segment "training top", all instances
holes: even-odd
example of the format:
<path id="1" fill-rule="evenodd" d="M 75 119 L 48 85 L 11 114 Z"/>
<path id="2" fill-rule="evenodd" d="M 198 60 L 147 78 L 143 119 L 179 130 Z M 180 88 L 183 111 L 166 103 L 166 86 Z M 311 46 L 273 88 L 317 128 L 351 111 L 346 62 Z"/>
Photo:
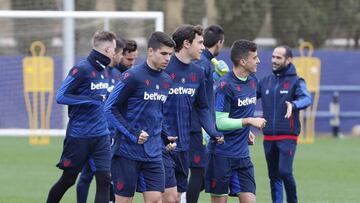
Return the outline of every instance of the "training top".
<path id="1" fill-rule="evenodd" d="M 214 96 L 214 78 L 213 80 L 214 67 L 211 61 L 214 57 L 211 52 L 207 49 L 206 49 L 202 52 L 201 59 L 194 62 L 194 63 L 198 65 L 203 69 L 205 78 L 204 76 L 206 93 L 208 105 L 211 113 L 211 118 L 213 123 L 214 122 L 215 123 Z M 191 133 L 198 134 L 202 134 L 201 124 L 198 117 L 197 112 L 198 111 L 192 111 L 191 120 L 192 120 L 191 125 Z"/>
<path id="2" fill-rule="evenodd" d="M 229 113 L 229 118 L 237 119 L 250 117 L 254 117 L 256 102 L 256 92 L 257 80 L 254 75 L 249 75 L 245 81 L 243 81 L 236 77 L 233 70 L 222 77 L 217 86 L 215 96 L 215 111 Z M 242 128 L 234 130 L 227 130 L 221 131 L 224 135 L 225 142 L 221 146 L 212 140 L 211 139 L 208 145 L 208 149 L 210 153 L 225 157 L 236 158 L 244 158 L 249 157 L 248 137 L 250 130 L 250 125 Z"/>
<path id="3" fill-rule="evenodd" d="M 105 73 L 106 77 L 110 80 L 109 81 L 108 95 L 110 94 L 115 86 L 120 80 L 120 78 L 122 74 L 116 67 L 117 66 L 113 67 L 108 66 Z M 110 134 L 111 137 L 114 138 L 116 133 L 116 128 L 109 123 L 108 123 Z"/>
<path id="4" fill-rule="evenodd" d="M 66 135 L 75 137 L 84 138 L 95 137 L 109 135 L 108 127 L 104 111 L 104 101 L 105 101 L 109 86 L 108 79 L 104 75 L 104 70 L 110 62 L 110 58 L 95 50 L 93 50 L 86 59 L 83 60 L 76 64 L 70 71 L 58 90 L 56 97 L 57 103 L 61 104 L 68 105 L 68 111 L 69 121 L 67 126 Z"/>
<path id="5" fill-rule="evenodd" d="M 259 81 L 257 96 L 262 98 L 263 117 L 268 121 L 263 131 L 265 140 L 270 139 L 268 140 L 276 139 L 274 140 L 287 139 L 296 139 L 300 132 L 301 127 L 299 117 L 299 111 L 311 105 L 312 101 L 311 96 L 307 89 L 304 79 L 298 77 L 294 64 L 289 64 L 289 66 L 278 70 L 273 70 L 273 74 L 267 76 Z M 290 118 L 284 118 L 287 110 L 286 100 L 293 104 L 293 110 Z"/>
<path id="6" fill-rule="evenodd" d="M 128 70 L 122 74 L 121 81 L 115 87 L 106 102 L 105 109 L 109 123 L 115 126 L 118 132 L 113 151 L 115 155 L 123 156 L 130 159 L 140 161 L 157 161 L 162 160 L 162 148 L 163 144 L 161 136 L 163 121 L 163 107 L 168 95 L 169 89 L 171 85 L 171 80 L 168 74 L 162 71 L 157 71 L 150 68 L 146 62 Z M 148 140 L 143 144 L 137 144 L 138 138 L 143 129 L 149 134 Z"/>
<path id="7" fill-rule="evenodd" d="M 189 145 L 191 121 L 191 114 L 193 107 L 197 110 L 198 117 L 204 129 L 211 137 L 222 136 L 221 133 L 217 132 L 215 128 L 215 124 L 213 120 L 213 116 L 210 112 L 208 104 L 208 100 L 206 94 L 205 82 L 203 69 L 194 63 L 186 64 L 180 61 L 174 54 L 171 58 L 169 63 L 165 71 L 169 74 L 172 80 L 172 87 L 170 88 L 168 98 L 165 104 L 164 110 L 164 114 L 166 122 L 166 132 L 171 136 L 178 136 L 176 151 L 189 151 Z"/>

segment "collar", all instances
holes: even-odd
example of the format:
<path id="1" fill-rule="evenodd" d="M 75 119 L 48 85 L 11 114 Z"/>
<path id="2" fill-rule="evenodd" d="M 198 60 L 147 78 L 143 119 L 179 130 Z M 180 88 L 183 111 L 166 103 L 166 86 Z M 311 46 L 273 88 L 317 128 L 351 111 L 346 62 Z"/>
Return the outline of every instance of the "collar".
<path id="1" fill-rule="evenodd" d="M 115 67 L 122 73 L 129 69 L 128 67 L 120 63 L 116 66 Z"/>
<path id="2" fill-rule="evenodd" d="M 155 70 L 150 67 L 147 63 L 146 60 L 143 65 L 143 67 L 150 73 L 148 74 L 155 75 L 153 74 L 157 75 L 163 72 L 161 71 L 163 70 L 159 71 Z"/>
<path id="3" fill-rule="evenodd" d="M 110 64 L 111 60 L 110 58 L 99 52 L 93 49 L 90 53 L 87 59 L 97 70 L 101 71 L 103 70 Z"/>
<path id="4" fill-rule="evenodd" d="M 204 50 L 203 50 L 202 54 L 209 60 L 210 60 L 215 57 L 213 55 L 207 48 Z"/>
<path id="5" fill-rule="evenodd" d="M 274 75 L 278 77 L 282 77 L 286 75 L 296 75 L 296 71 L 295 66 L 291 63 L 286 67 L 274 70 L 272 70 Z"/>

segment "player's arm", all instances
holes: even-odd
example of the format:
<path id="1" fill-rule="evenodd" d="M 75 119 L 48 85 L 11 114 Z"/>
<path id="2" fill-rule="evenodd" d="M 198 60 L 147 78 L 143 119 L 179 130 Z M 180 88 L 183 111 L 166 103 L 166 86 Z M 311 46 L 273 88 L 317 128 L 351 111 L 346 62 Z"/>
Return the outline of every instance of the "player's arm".
<path id="1" fill-rule="evenodd" d="M 261 118 L 255 118 L 251 117 L 245 118 L 230 118 L 229 115 L 233 94 L 227 82 L 221 82 L 218 86 L 216 92 L 215 108 L 216 110 L 216 124 L 218 129 L 221 130 L 235 130 L 243 128 L 245 126 L 250 126 L 250 125 L 258 128 L 261 129 L 265 126 L 266 122 L 265 119 Z"/>
<path id="2" fill-rule="evenodd" d="M 257 99 L 261 98 L 262 94 L 261 96 L 262 85 L 262 81 L 259 81 L 257 84 L 257 89 L 256 93 Z"/>
<path id="3" fill-rule="evenodd" d="M 110 95 L 105 104 L 105 110 L 108 121 L 110 123 L 118 130 L 132 141 L 135 143 L 138 143 L 139 135 L 144 132 L 139 129 L 132 129 L 129 125 L 126 119 L 120 111 L 120 107 L 127 105 L 127 101 L 133 91 L 134 91 L 137 84 L 136 80 L 133 75 L 131 75 L 119 82 L 114 88 Z"/>
<path id="4" fill-rule="evenodd" d="M 209 135 L 211 138 L 215 138 L 216 140 L 223 139 L 223 135 L 220 133 L 215 129 L 215 125 L 213 122 L 211 113 L 209 108 L 205 89 L 205 85 L 203 81 L 204 80 L 200 80 L 202 81 L 199 86 L 194 105 L 194 110 L 196 110 L 201 124 L 204 129 Z"/>
<path id="5" fill-rule="evenodd" d="M 58 91 L 56 95 L 56 99 L 57 103 L 61 104 L 70 105 L 91 104 L 101 105 L 103 102 L 104 98 L 103 98 L 99 96 L 99 98 L 92 98 L 88 96 L 76 94 L 75 93 L 80 85 L 82 83 L 83 83 L 87 76 L 86 75 L 87 73 L 83 68 L 73 67 L 66 78 L 63 82 Z"/>
<path id="6" fill-rule="evenodd" d="M 302 78 L 300 79 L 299 79 L 295 87 L 295 97 L 293 101 L 285 101 L 286 107 L 287 105 L 286 113 L 284 117 L 286 118 L 290 118 L 294 109 L 304 109 L 311 105 L 312 101 L 310 93 L 308 91 L 304 80 Z"/>
<path id="7" fill-rule="evenodd" d="M 293 109 L 302 109 L 306 108 L 311 105 L 312 101 L 311 95 L 310 94 L 308 90 L 305 82 L 303 79 L 299 79 L 296 86 L 295 95 L 295 100 L 291 101 L 291 102 L 293 105 Z"/>

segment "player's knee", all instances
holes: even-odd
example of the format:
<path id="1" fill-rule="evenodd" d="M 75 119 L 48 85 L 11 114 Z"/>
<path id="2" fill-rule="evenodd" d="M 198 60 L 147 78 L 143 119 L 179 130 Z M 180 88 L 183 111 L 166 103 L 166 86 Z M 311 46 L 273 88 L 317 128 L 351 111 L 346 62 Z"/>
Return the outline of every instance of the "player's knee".
<path id="1" fill-rule="evenodd" d="M 279 172 L 279 176 L 283 179 L 289 178 L 293 176 L 292 171 L 284 169 L 285 170 L 280 170 Z"/>
<path id="2" fill-rule="evenodd" d="M 110 187 L 111 181 L 111 177 L 109 172 L 103 171 L 98 171 L 100 172 L 96 172 L 95 174 L 97 185 L 109 185 Z"/>
<path id="3" fill-rule="evenodd" d="M 163 199 L 162 199 L 164 203 L 176 203 L 180 202 L 180 196 L 178 194 L 174 194 L 173 193 L 169 194 L 163 195 Z"/>
<path id="4" fill-rule="evenodd" d="M 68 188 L 69 187 L 73 186 L 75 184 L 77 176 L 77 173 L 75 173 L 68 171 L 64 171 L 60 180 L 62 184 L 63 185 Z"/>

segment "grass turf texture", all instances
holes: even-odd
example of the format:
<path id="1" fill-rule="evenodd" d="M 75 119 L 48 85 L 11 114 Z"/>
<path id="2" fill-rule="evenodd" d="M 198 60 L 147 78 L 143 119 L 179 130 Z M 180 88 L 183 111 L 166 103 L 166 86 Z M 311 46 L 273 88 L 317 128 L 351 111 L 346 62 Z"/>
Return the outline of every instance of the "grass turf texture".
<path id="1" fill-rule="evenodd" d="M 328 137 L 316 138 L 315 144 L 305 145 L 298 145 L 295 161 L 294 169 L 298 187 L 298 192 L 299 202 L 312 203 L 356 203 L 360 201 L 360 195 L 359 191 L 360 185 L 360 138 L 346 138 L 341 140 Z M 28 144 L 28 138 L 24 137 L 0 137 L 0 202 L 13 203 L 32 203 L 45 202 L 48 192 L 50 188 L 60 176 L 62 171 L 55 167 L 62 150 L 62 145 L 63 137 L 51 138 L 51 145 L 43 146 L 32 146 Z M 251 147 L 252 158 L 255 166 L 255 170 L 257 187 L 257 202 L 271 202 L 266 166 L 264 158 L 261 138 L 259 137 L 255 146 Z M 62 202 L 76 202 L 75 191 L 74 185 L 64 196 Z M 89 193 L 88 202 L 93 202 L 95 190 L 93 183 Z M 199 202 L 211 202 L 208 194 L 202 193 Z M 132 202 L 142 202 L 142 196 L 137 194 Z M 238 202 L 236 198 L 229 198 L 229 202 Z"/>

